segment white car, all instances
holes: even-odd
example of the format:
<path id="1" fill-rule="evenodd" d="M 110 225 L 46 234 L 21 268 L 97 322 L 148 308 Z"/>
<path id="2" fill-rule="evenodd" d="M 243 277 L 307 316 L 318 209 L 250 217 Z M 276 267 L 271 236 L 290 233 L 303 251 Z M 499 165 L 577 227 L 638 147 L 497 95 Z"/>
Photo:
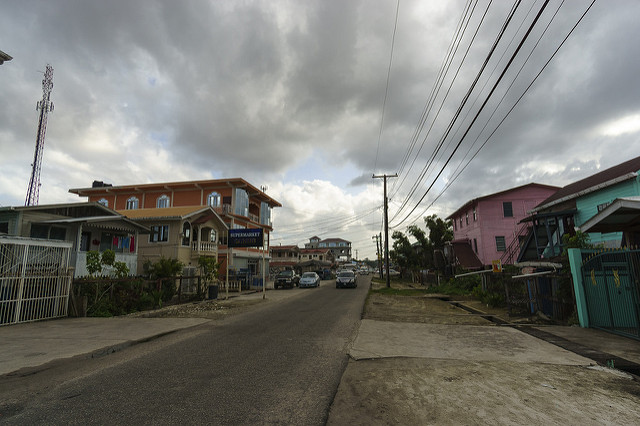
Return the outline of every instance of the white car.
<path id="1" fill-rule="evenodd" d="M 319 287 L 320 283 L 320 279 L 319 275 L 315 272 L 305 272 L 301 277 L 298 285 L 299 285 L 300 288 L 305 287 Z"/>

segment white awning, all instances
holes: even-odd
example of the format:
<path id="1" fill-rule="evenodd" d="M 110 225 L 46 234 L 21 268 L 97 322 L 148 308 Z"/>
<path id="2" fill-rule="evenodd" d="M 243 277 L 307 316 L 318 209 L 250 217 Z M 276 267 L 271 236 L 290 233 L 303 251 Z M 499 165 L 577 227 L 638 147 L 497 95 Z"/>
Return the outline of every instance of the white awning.
<path id="1" fill-rule="evenodd" d="M 580 226 L 579 230 L 583 232 L 599 232 L 603 233 L 618 232 L 640 232 L 640 197 L 627 197 L 614 200 L 611 204 Z"/>

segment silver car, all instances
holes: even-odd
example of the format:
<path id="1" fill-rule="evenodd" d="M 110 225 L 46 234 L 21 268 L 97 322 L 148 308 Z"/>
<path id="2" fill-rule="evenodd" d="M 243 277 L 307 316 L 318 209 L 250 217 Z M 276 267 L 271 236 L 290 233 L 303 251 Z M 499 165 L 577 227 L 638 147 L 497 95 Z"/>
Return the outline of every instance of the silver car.
<path id="1" fill-rule="evenodd" d="M 319 287 L 320 283 L 320 279 L 319 275 L 315 272 L 305 272 L 301 277 L 299 283 L 299 287 Z"/>

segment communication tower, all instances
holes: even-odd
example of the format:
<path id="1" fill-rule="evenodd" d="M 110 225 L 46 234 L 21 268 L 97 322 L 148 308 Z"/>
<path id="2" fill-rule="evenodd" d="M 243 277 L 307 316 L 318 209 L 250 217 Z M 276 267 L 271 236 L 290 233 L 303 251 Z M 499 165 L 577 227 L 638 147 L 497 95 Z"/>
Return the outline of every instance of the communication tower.
<path id="1" fill-rule="evenodd" d="M 32 166 L 32 171 L 25 201 L 25 206 L 38 205 L 39 197 L 39 190 L 41 185 L 40 180 L 40 174 L 45 137 L 48 112 L 54 109 L 53 103 L 50 100 L 50 96 L 53 86 L 53 68 L 47 63 L 42 83 L 43 91 L 43 95 L 42 100 L 37 102 L 36 110 L 40 110 L 35 150 L 34 158 Z"/>

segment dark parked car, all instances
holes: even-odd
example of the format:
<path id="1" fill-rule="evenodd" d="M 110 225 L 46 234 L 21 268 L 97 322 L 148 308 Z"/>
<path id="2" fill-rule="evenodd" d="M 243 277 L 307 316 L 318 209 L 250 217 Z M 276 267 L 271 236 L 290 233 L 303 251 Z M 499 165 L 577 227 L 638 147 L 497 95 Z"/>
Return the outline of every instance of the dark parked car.
<path id="1" fill-rule="evenodd" d="M 341 288 L 350 287 L 354 288 L 357 287 L 357 276 L 354 271 L 350 270 L 341 270 L 338 274 L 336 278 L 336 288 Z"/>
<path id="2" fill-rule="evenodd" d="M 274 288 L 277 289 L 280 287 L 292 288 L 298 285 L 300 278 L 293 270 L 286 270 L 279 272 L 274 281 Z"/>

